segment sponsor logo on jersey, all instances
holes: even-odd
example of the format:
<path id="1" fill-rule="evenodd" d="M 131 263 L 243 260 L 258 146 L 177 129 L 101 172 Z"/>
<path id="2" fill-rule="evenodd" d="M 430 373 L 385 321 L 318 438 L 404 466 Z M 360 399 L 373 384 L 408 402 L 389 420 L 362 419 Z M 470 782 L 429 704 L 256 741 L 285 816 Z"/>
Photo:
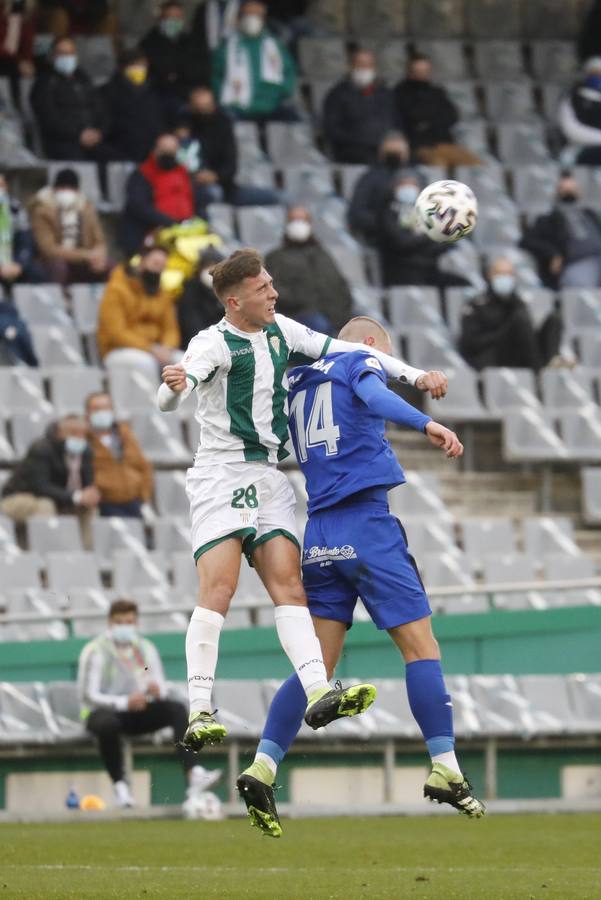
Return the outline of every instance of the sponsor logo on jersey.
<path id="1" fill-rule="evenodd" d="M 340 547 L 314 546 L 304 550 L 303 559 L 303 565 L 317 563 L 324 566 L 336 561 L 343 561 L 358 558 L 353 545 L 344 545 Z"/>
<path id="2" fill-rule="evenodd" d="M 381 371 L 382 367 L 380 363 L 375 357 L 370 357 L 365 360 L 365 364 L 370 367 Z"/>
<path id="3" fill-rule="evenodd" d="M 230 351 L 231 358 L 240 357 L 245 355 L 254 354 L 254 350 L 252 346 L 244 347 L 238 350 Z"/>
<path id="4" fill-rule="evenodd" d="M 280 351 L 280 338 L 276 335 L 274 335 L 269 338 L 269 341 L 273 348 L 276 354 L 279 355 Z"/>
<path id="5" fill-rule="evenodd" d="M 307 327 L 305 329 L 306 334 L 311 336 L 315 334 L 315 332 L 311 329 Z"/>

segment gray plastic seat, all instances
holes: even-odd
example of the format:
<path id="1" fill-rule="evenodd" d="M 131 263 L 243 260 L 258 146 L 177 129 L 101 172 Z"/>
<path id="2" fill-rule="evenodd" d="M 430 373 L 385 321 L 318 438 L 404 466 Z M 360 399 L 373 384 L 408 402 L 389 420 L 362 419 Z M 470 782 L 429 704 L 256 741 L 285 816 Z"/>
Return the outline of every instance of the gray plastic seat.
<path id="1" fill-rule="evenodd" d="M 0 553 L 3 557 L 6 552 L 13 553 L 18 550 L 15 540 L 14 527 L 12 520 L 0 514 Z M 2 487 L 0 483 L 0 492 Z"/>
<path id="2" fill-rule="evenodd" d="M 479 395 L 477 374 L 471 370 L 463 370 L 459 371 L 451 369 L 446 372 L 449 380 L 449 391 L 441 411 L 438 401 L 433 401 L 428 394 L 425 398 L 425 411 L 435 419 L 440 415 L 444 421 L 453 422 L 483 422 L 492 420 L 491 414 L 483 405 Z"/>
<path id="3" fill-rule="evenodd" d="M 521 37 L 521 3 L 517 0 L 465 0 L 465 23 L 467 35 L 477 38 L 491 38 L 496 40 Z"/>
<path id="4" fill-rule="evenodd" d="M 74 551 L 78 552 L 82 550 L 81 534 L 78 520 L 76 516 L 61 515 L 48 517 L 36 516 L 27 519 L 27 529 L 29 549 L 41 555 L 51 552 L 65 552 Z"/>
<path id="5" fill-rule="evenodd" d="M 347 5 L 349 30 L 358 37 L 385 38 L 395 34 L 405 34 L 407 30 L 407 23 L 405 15 L 405 3 L 401 0 L 376 0 L 368 6 L 361 0 L 349 0 Z"/>
<path id="6" fill-rule="evenodd" d="M 538 121 L 524 122 L 501 123 L 497 125 L 497 145 L 500 158 L 506 163 L 523 165 L 528 164 L 544 164 L 550 161 L 550 155 L 546 139 L 546 131 L 544 125 Z"/>
<path id="7" fill-rule="evenodd" d="M 509 197 L 501 197 L 495 205 L 489 204 L 480 213 L 477 227 L 473 235 L 473 241 L 482 253 L 494 245 L 508 245 L 517 244 L 521 236 L 521 229 L 517 212 Z"/>
<path id="8" fill-rule="evenodd" d="M 489 154 L 488 123 L 483 119 L 473 119 L 460 121 L 454 126 L 452 130 L 454 142 L 467 148 L 477 155 L 484 158 Z"/>
<path id="9" fill-rule="evenodd" d="M 316 148 L 311 127 L 304 123 L 297 123 L 269 122 L 266 127 L 266 139 L 268 154 L 272 162 L 276 165 L 284 165 L 303 164 L 307 165 L 325 163 L 327 162 L 321 152 Z"/>
<path id="10" fill-rule="evenodd" d="M 93 517 L 92 522 L 92 536 L 95 555 L 102 568 L 110 568 L 110 560 L 115 552 L 121 550 L 129 550 L 135 552 L 146 552 L 146 543 L 143 521 L 137 518 L 105 517 Z"/>
<path id="11" fill-rule="evenodd" d="M 505 554 L 507 555 L 489 556 L 485 557 L 483 561 L 484 580 L 488 584 L 497 583 L 501 584 L 505 583 L 530 582 L 538 580 L 535 562 L 532 558 L 521 554 Z M 548 605 L 542 592 L 530 590 L 521 592 L 495 592 L 494 603 L 496 607 L 506 609 L 544 609 Z"/>
<path id="12" fill-rule="evenodd" d="M 155 549 L 165 553 L 170 558 L 172 554 L 185 554 L 190 560 L 192 551 L 189 516 L 171 516 L 158 518 L 154 523 L 153 528 Z"/>
<path id="13" fill-rule="evenodd" d="M 90 552 L 71 552 L 67 553 L 48 553 L 46 559 L 46 569 L 49 588 L 61 590 L 67 592 L 77 589 L 101 589 L 102 586 L 95 556 Z"/>
<path id="14" fill-rule="evenodd" d="M 237 589 L 232 602 L 233 607 L 248 606 L 252 607 L 263 606 L 270 608 L 271 615 L 273 616 L 272 607 L 272 601 L 268 594 L 255 569 L 248 566 L 244 560 L 240 570 L 240 575 Z M 273 624 L 273 617 L 270 622 Z"/>
<path id="15" fill-rule="evenodd" d="M 280 206 L 250 206 L 237 209 L 237 215 L 240 237 L 241 241 L 247 246 L 252 246 L 264 252 L 273 248 L 281 242 L 285 221 L 285 209 Z"/>
<path id="16" fill-rule="evenodd" d="M 556 299 L 554 292 L 546 288 L 538 287 L 520 286 L 520 297 L 527 306 L 530 317 L 535 328 L 539 328 L 553 310 Z M 519 260 L 518 262 L 518 275 L 519 273 Z M 547 368 L 544 372 L 550 371 Z"/>
<path id="17" fill-rule="evenodd" d="M 157 412 L 142 413 L 137 412 L 132 416 L 131 423 L 139 443 L 148 459 L 154 464 L 165 465 L 190 464 L 192 455 L 183 440 L 181 420 L 178 416 L 168 415 Z"/>
<path id="18" fill-rule="evenodd" d="M 577 673 L 566 676 L 566 683 L 572 709 L 578 720 L 588 722 L 591 733 L 601 733 L 601 676 L 597 674 L 586 674 Z"/>
<path id="19" fill-rule="evenodd" d="M 77 330 L 81 335 L 96 336 L 98 324 L 98 312 L 104 289 L 104 285 L 92 284 L 71 284 L 70 291 L 73 316 Z"/>
<path id="20" fill-rule="evenodd" d="M 435 597 L 430 599 L 436 614 L 453 615 L 470 615 L 489 612 L 490 606 L 488 598 L 484 595 L 471 595 L 466 594 L 459 596 Z"/>
<path id="21" fill-rule="evenodd" d="M 87 735 L 80 716 L 80 706 L 76 683 L 69 681 L 56 681 L 46 684 L 46 695 L 55 722 L 58 728 L 58 738 L 69 742 Z"/>
<path id="22" fill-rule="evenodd" d="M 361 717 L 362 722 L 375 737 L 380 738 L 418 739 L 421 735 L 419 728 L 411 712 L 408 701 L 405 681 L 400 679 L 375 679 L 371 681 L 377 689 L 377 702 Z"/>
<path id="23" fill-rule="evenodd" d="M 433 287 L 399 286 L 386 289 L 386 296 L 388 301 L 389 319 L 397 331 L 407 333 L 415 330 L 420 331 L 429 328 L 444 330 L 445 325 L 440 312 L 440 302 L 438 290 Z"/>
<path id="24" fill-rule="evenodd" d="M 11 419 L 13 447 L 17 457 L 24 456 L 31 444 L 42 437 L 48 426 L 55 418 L 52 407 L 50 407 L 27 412 L 18 412 L 12 415 Z"/>
<path id="25" fill-rule="evenodd" d="M 39 370 L 27 367 L 15 366 L 0 368 L 0 394 L 3 404 L 3 414 L 9 414 L 13 412 L 30 412 L 32 408 L 39 409 L 49 414 L 53 412 L 52 404 L 46 399 L 44 391 L 43 376 Z"/>
<path id="26" fill-rule="evenodd" d="M 5 552 L 0 558 L 0 582 L 3 590 L 26 588 L 40 588 L 40 576 L 41 562 L 37 554 L 21 552 Z"/>
<path id="27" fill-rule="evenodd" d="M 407 338 L 409 350 L 409 360 L 412 365 L 425 369 L 440 369 L 446 371 L 450 369 L 460 370 L 467 369 L 467 365 L 463 359 L 453 348 L 447 335 L 442 332 L 429 328 L 422 331 L 410 333 Z"/>
<path id="28" fill-rule="evenodd" d="M 457 108 L 459 114 L 462 119 L 478 118 L 480 115 L 480 111 L 474 83 L 470 81 L 465 80 L 463 81 L 444 81 L 444 87 L 451 100 Z"/>
<path id="29" fill-rule="evenodd" d="M 48 325 L 69 326 L 70 320 L 67 311 L 64 295 L 59 285 L 52 283 L 42 284 L 16 284 L 13 289 L 13 298 L 19 314 L 30 325 Z"/>
<path id="30" fill-rule="evenodd" d="M 254 680 L 231 680 L 217 680 L 214 691 L 214 704 L 218 710 L 217 718 L 225 725 L 230 738 L 253 739 L 259 736 L 263 727 L 267 711 L 264 693 L 261 682 Z"/>
<path id="31" fill-rule="evenodd" d="M 453 522 L 453 517 L 440 497 L 440 486 L 436 476 L 425 472 L 412 472 L 407 474 L 407 482 L 393 489 L 388 495 L 389 504 L 391 512 L 402 520 L 408 517 L 415 517 L 428 518 L 435 515 L 442 522 Z"/>
<path id="32" fill-rule="evenodd" d="M 353 165 L 347 164 L 338 166 L 340 176 L 342 195 L 346 200 L 350 200 L 358 181 L 368 168 L 364 165 Z"/>
<path id="33" fill-rule="evenodd" d="M 577 60 L 574 42 L 562 40 L 535 40 L 530 43 L 532 68 L 534 76 L 541 81 L 547 81 L 558 82 L 564 85 L 570 82 L 577 71 Z M 558 4 L 562 6 L 559 25 L 563 25 L 565 13 L 565 3 L 560 0 Z M 543 14 L 544 19 L 554 18 Z"/>
<path id="34" fill-rule="evenodd" d="M 375 46 L 376 62 L 379 75 L 388 85 L 393 86 L 403 77 L 406 65 L 407 57 L 406 45 L 403 39 L 388 37 L 394 32 L 390 29 L 385 35 L 385 39 Z M 362 0 L 355 0 L 356 7 L 361 7 L 373 23 L 377 19 L 380 26 L 385 28 L 386 9 L 389 15 L 393 10 L 389 0 L 379 0 L 379 5 L 385 14 L 378 13 L 374 16 L 374 11 L 368 8 Z M 399 2 L 396 6 L 398 11 Z"/>
<path id="35" fill-rule="evenodd" d="M 590 557 L 583 555 L 563 555 L 553 554 L 545 558 L 544 573 L 546 579 L 561 581 L 581 580 L 597 577 L 594 561 Z M 557 592 L 546 592 L 545 596 L 549 607 L 592 605 L 601 605 L 601 590 L 597 588 L 579 588 L 575 587 L 563 589 Z"/>
<path id="36" fill-rule="evenodd" d="M 588 333 L 582 332 L 578 334 L 578 357 L 581 364 L 596 368 L 601 367 L 601 333 L 596 333 L 592 331 Z"/>
<path id="37" fill-rule="evenodd" d="M 510 735 L 528 737 L 538 733 L 540 720 L 535 710 L 522 692 L 519 682 L 513 675 L 473 675 L 470 679 L 470 689 L 476 703 L 478 716 L 486 734 L 499 736 Z"/>
<path id="38" fill-rule="evenodd" d="M 118 550 L 113 555 L 113 585 L 116 591 L 126 593 L 133 589 L 139 588 L 168 587 L 167 575 L 167 564 L 164 554 L 157 551 L 136 552 L 129 550 Z"/>
<path id="39" fill-rule="evenodd" d="M 49 372 L 50 388 L 50 395 L 55 407 L 60 415 L 73 413 L 83 414 L 86 399 L 89 394 L 103 390 L 103 374 L 101 370 L 88 366 L 75 371 L 71 368 L 65 369 L 54 368 Z"/>
<path id="40" fill-rule="evenodd" d="M 561 290 L 562 312 L 565 330 L 570 334 L 582 332 L 586 333 L 593 329 L 597 330 L 601 329 L 601 289 L 595 288 L 565 288 Z"/>
<path id="41" fill-rule="evenodd" d="M 506 194 L 505 173 L 501 164 L 497 160 L 488 159 L 482 166 L 460 166 L 456 168 L 455 173 L 457 179 L 469 184 L 480 202 L 498 202 L 499 195 Z"/>
<path id="42" fill-rule="evenodd" d="M 562 675 L 521 675 L 518 679 L 521 688 L 532 709 L 536 710 L 541 720 L 540 731 L 551 733 L 578 734 L 589 733 L 591 729 L 590 720 L 585 716 L 580 717 L 576 713 L 568 687 L 568 680 Z"/>
<path id="43" fill-rule="evenodd" d="M 596 408 L 590 407 L 585 410 L 581 409 L 573 411 L 562 411 L 560 423 L 561 434 L 568 451 L 570 458 L 586 461 L 601 461 L 601 415 Z"/>
<path id="44" fill-rule="evenodd" d="M 459 552 L 455 539 L 453 527 L 450 522 L 440 522 L 436 520 L 430 521 L 426 519 L 415 519 L 409 518 L 404 526 L 408 542 L 408 548 L 419 564 L 419 560 L 422 553 L 442 552 L 447 553 Z"/>
<path id="45" fill-rule="evenodd" d="M 235 219 L 234 217 L 235 209 L 232 205 L 223 203 L 213 203 L 208 206 L 208 219 L 211 225 L 211 229 L 221 236 L 224 240 L 229 241 L 235 238 Z"/>
<path id="46" fill-rule="evenodd" d="M 462 42 L 450 40 L 426 40 L 418 39 L 417 44 L 418 52 L 424 53 L 431 58 L 433 70 L 433 80 L 444 85 L 447 80 L 464 80 L 468 75 Z"/>
<path id="47" fill-rule="evenodd" d="M 0 743 L 38 744 L 54 742 L 58 730 L 48 706 L 44 704 L 44 685 L 39 682 L 21 682 L 14 684 L 5 681 L 0 683 Z"/>
<path id="48" fill-rule="evenodd" d="M 383 310 L 383 300 L 382 291 L 380 288 L 362 284 L 352 286 L 351 290 L 353 298 L 353 308 L 356 315 L 366 315 L 383 322 L 386 321 Z"/>
<path id="49" fill-rule="evenodd" d="M 474 45 L 474 59 L 476 71 L 478 78 L 484 81 L 506 82 L 506 81 L 519 78 L 523 68 L 523 61 L 520 43 L 518 41 L 494 40 L 476 41 Z"/>
<path id="50" fill-rule="evenodd" d="M 85 365 L 85 361 L 82 355 L 79 337 L 71 321 L 70 321 L 60 326 L 56 325 L 29 325 L 36 353 L 40 363 L 44 367 L 77 366 L 81 367 Z"/>
<path id="51" fill-rule="evenodd" d="M 321 77 L 335 79 L 342 77 L 346 73 L 348 66 L 347 54 L 343 39 L 335 37 L 304 37 L 300 39 L 298 48 L 300 69 L 306 77 L 319 71 Z"/>
<path id="52" fill-rule="evenodd" d="M 447 689 L 451 697 L 453 705 L 453 717 L 455 734 L 460 737 L 468 738 L 481 735 L 483 730 L 479 715 L 479 708 L 472 694 L 470 679 L 464 675 L 446 675 L 445 680 Z"/>
<path id="53" fill-rule="evenodd" d="M 427 588 L 444 587 L 459 587 L 464 586 L 470 588 L 476 587 L 476 583 L 469 571 L 469 567 L 464 555 L 456 551 L 444 553 L 424 553 L 419 560 L 420 572 Z M 435 602 L 439 602 L 438 597 Z"/>
<path id="54" fill-rule="evenodd" d="M 129 177 L 136 166 L 133 162 L 120 161 L 115 162 L 109 162 L 107 168 L 107 191 L 109 204 L 114 212 L 121 212 L 125 204 L 126 190 L 126 185 Z"/>
<path id="55" fill-rule="evenodd" d="M 586 523 L 592 525 L 601 524 L 601 467 L 582 467 L 580 470 L 581 482 L 581 506 L 583 518 Z"/>
<path id="56" fill-rule="evenodd" d="M 189 515 L 189 505 L 185 491 L 185 473 L 178 471 L 170 472 L 155 472 L 155 501 L 158 512 L 162 516 L 176 516 L 181 517 Z"/>
<path id="57" fill-rule="evenodd" d="M 108 373 L 108 382 L 112 401 L 120 417 L 126 417 L 133 412 L 142 412 L 147 413 L 156 411 L 156 397 L 157 385 L 143 373 L 125 367 L 121 368 L 112 368 Z"/>
<path id="58" fill-rule="evenodd" d="M 183 594 L 187 596 L 195 597 L 198 592 L 198 578 L 192 554 L 190 550 L 187 552 L 173 552 L 168 556 L 172 565 L 174 590 L 179 594 Z"/>
<path id="59" fill-rule="evenodd" d="M 16 627 L 19 633 L 15 636 L 15 640 L 65 640 L 69 635 L 68 628 L 60 618 L 59 598 L 51 591 L 40 590 L 39 588 L 4 589 L 4 595 L 1 603 L 8 614 L 29 617 L 29 621 L 19 623 Z M 49 620 L 45 618 L 57 614 L 56 620 Z M 37 621 L 37 618 L 44 618 L 45 621 Z"/>
<path id="60" fill-rule="evenodd" d="M 471 557 L 483 561 L 485 557 L 497 554 L 512 554 L 516 552 L 516 540 L 512 521 L 508 518 L 477 518 L 463 520 L 462 525 L 463 545 L 466 553 Z"/>
<path id="61" fill-rule="evenodd" d="M 576 557 L 582 554 L 574 539 L 574 531 L 572 521 L 565 517 L 554 517 L 538 516 L 524 518 L 522 523 L 525 552 L 538 559 L 544 555 L 557 554 L 561 556 L 569 556 Z"/>
<path id="62" fill-rule="evenodd" d="M 516 203 L 520 210 L 531 217 L 548 212 L 553 205 L 558 173 L 558 167 L 554 162 L 542 165 L 513 166 L 512 170 L 513 184 L 513 195 Z"/>
<path id="63" fill-rule="evenodd" d="M 571 455 L 569 450 L 557 434 L 549 417 L 531 407 L 523 410 L 512 409 L 505 412 L 503 418 L 503 455 L 506 460 L 525 461 L 548 461 L 569 459 Z"/>
<path id="64" fill-rule="evenodd" d="M 313 198 L 317 198 L 332 195 L 333 189 L 332 172 L 328 166 L 291 165 L 282 167 L 284 189 L 290 197 L 305 203 Z"/>
<path id="65" fill-rule="evenodd" d="M 492 412 L 499 414 L 510 410 L 528 408 L 539 412 L 541 408 L 536 395 L 534 373 L 528 369 L 488 368 L 483 371 L 483 380 L 487 408 Z"/>

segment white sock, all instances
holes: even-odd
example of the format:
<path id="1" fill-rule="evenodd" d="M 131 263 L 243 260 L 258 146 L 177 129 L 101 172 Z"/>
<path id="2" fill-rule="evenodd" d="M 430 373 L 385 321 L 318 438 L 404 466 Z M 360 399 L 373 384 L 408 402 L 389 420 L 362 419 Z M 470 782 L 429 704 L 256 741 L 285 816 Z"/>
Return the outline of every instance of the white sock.
<path id="1" fill-rule="evenodd" d="M 462 774 L 459 764 L 454 751 L 447 751 L 433 756 L 432 757 L 432 762 L 439 762 L 451 769 L 458 774 Z"/>
<path id="2" fill-rule="evenodd" d="M 220 632 L 224 623 L 224 617 L 217 612 L 200 607 L 196 607 L 191 617 L 186 636 L 186 654 L 190 713 L 199 712 L 213 712 L 211 697 L 218 655 L 218 648 Z"/>
<path id="3" fill-rule="evenodd" d="M 275 623 L 279 639 L 299 678 L 307 696 L 317 688 L 329 687 L 320 644 L 315 632 L 313 623 L 308 608 L 300 606 L 277 606 L 275 610 Z"/>
<path id="4" fill-rule="evenodd" d="M 264 752 L 260 751 L 256 752 L 254 761 L 259 762 L 265 763 L 273 774 L 275 776 L 277 772 L 277 765 L 274 759 Z"/>

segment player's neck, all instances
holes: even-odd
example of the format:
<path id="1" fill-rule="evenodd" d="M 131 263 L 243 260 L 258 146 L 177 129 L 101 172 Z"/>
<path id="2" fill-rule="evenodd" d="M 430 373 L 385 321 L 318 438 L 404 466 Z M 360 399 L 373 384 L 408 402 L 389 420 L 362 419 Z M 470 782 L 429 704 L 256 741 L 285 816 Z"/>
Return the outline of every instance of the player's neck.
<path id="1" fill-rule="evenodd" d="M 249 322 L 245 317 L 226 314 L 225 319 L 227 323 L 239 331 L 251 334 L 260 332 L 264 329 L 262 325 L 255 325 Z"/>

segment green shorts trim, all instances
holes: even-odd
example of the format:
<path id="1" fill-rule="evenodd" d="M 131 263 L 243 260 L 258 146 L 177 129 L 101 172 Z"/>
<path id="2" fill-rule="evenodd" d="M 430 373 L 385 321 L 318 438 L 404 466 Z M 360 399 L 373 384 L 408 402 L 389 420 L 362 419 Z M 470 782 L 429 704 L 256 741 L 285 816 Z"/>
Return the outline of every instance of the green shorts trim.
<path id="1" fill-rule="evenodd" d="M 256 534 L 256 529 L 250 527 L 237 530 L 226 534 L 218 538 L 203 545 L 194 552 L 194 557 L 195 563 L 205 553 L 226 540 L 233 538 L 241 538 L 243 551 L 246 553 L 246 547 L 250 538 Z"/>
<path id="2" fill-rule="evenodd" d="M 282 528 L 276 528 L 262 535 L 256 539 L 245 543 L 244 550 L 248 562 L 252 567 L 252 554 L 257 547 L 277 536 L 284 536 L 295 544 L 300 552 L 301 548 L 298 539 L 290 532 Z"/>

